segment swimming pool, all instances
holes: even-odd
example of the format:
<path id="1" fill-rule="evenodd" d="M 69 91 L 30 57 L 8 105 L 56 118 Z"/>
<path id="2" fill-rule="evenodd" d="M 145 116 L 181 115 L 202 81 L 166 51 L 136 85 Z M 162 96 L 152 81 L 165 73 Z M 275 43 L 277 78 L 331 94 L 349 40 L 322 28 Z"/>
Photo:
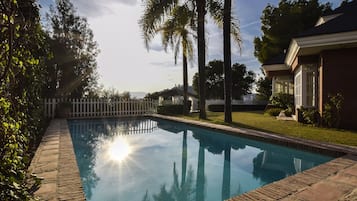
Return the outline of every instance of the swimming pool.
<path id="1" fill-rule="evenodd" d="M 246 192 L 334 159 L 332 157 L 245 138 L 232 136 L 210 130 L 164 120 L 145 118 L 134 119 L 69 120 L 68 122 L 82 182 L 87 200 L 96 201 L 106 200 L 131 201 L 156 201 L 160 200 L 171 201 L 220 201 Z"/>

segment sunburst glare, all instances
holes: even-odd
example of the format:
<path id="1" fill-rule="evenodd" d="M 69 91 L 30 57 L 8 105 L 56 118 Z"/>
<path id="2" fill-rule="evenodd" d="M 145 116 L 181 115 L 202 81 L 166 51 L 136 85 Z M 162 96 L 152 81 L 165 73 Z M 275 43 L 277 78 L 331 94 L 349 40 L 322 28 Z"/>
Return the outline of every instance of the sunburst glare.
<path id="1" fill-rule="evenodd" d="M 127 141 L 127 140 L 122 137 L 116 137 L 113 141 L 108 144 L 108 147 L 107 154 L 110 160 L 118 162 L 122 162 L 123 161 L 129 156 L 132 151 L 132 149 L 130 145 Z"/>

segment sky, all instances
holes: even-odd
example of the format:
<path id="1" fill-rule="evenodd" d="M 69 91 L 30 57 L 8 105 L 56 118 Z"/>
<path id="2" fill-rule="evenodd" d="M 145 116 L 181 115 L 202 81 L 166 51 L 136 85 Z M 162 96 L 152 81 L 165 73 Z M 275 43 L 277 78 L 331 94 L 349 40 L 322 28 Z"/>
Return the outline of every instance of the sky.
<path id="1" fill-rule="evenodd" d="M 146 49 L 138 21 L 143 13 L 144 7 L 143 0 L 71 0 L 79 15 L 87 18 L 88 22 L 101 51 L 97 58 L 98 65 L 99 81 L 105 88 L 114 88 L 121 92 L 128 91 L 141 97 L 146 92 L 153 92 L 171 88 L 176 85 L 182 85 L 182 67 L 181 56 L 175 66 L 174 55 L 169 49 L 167 52 L 162 48 L 160 35 L 154 39 L 150 45 L 150 50 Z M 269 4 L 276 6 L 280 0 L 232 0 L 232 13 L 239 20 L 241 35 L 243 42 L 241 49 L 232 40 L 232 64 L 238 62 L 246 65 L 248 69 L 253 71 L 259 76 L 261 63 L 254 57 L 254 46 L 253 41 L 255 36 L 261 36 L 260 24 L 260 17 L 264 8 Z M 216 59 L 223 60 L 223 30 L 218 28 L 209 18 L 207 14 L 206 37 L 206 62 Z M 189 84 L 192 85 L 192 77 L 198 70 L 196 57 L 197 53 L 195 50 L 195 57 L 193 62 L 189 63 Z M 41 7 L 41 14 L 48 12 L 49 5 L 53 4 L 54 0 L 39 0 Z M 320 0 L 321 3 L 331 2 L 334 8 L 340 4 L 341 0 Z"/>

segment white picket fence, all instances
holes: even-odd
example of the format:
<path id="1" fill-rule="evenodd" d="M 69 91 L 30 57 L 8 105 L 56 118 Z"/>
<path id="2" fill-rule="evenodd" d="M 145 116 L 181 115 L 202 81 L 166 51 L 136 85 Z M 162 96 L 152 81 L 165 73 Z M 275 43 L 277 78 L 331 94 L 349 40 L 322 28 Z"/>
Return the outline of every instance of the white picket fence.
<path id="1" fill-rule="evenodd" d="M 109 117 L 132 116 L 140 116 L 155 113 L 157 112 L 157 107 L 158 103 L 154 100 L 138 99 L 132 99 L 128 100 L 124 99 L 63 99 L 65 98 L 59 99 L 52 98 L 50 99 L 44 99 L 44 113 L 45 117 L 52 118 L 56 117 L 56 109 L 60 103 L 65 103 L 71 105 L 71 110 L 69 114 L 69 118 L 94 117 Z"/>

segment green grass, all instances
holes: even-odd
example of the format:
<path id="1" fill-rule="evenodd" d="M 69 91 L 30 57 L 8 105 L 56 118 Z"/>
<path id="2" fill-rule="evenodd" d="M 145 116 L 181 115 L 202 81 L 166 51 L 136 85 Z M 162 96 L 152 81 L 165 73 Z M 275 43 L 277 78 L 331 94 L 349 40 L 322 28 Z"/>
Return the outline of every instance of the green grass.
<path id="1" fill-rule="evenodd" d="M 279 121 L 274 117 L 269 116 L 265 115 L 261 112 L 232 112 L 233 123 L 229 126 L 244 128 L 248 128 L 277 134 L 287 136 L 295 137 L 312 140 L 331 143 L 338 144 L 353 146 L 357 146 L 357 131 L 351 131 L 338 129 L 334 129 L 315 127 L 311 125 L 306 125 L 293 121 Z M 220 112 L 207 112 L 207 121 L 213 123 L 219 124 L 223 124 L 227 125 L 224 121 L 224 113 Z M 179 116 L 181 117 L 189 119 L 199 120 L 198 114 L 192 114 L 189 116 Z"/>

